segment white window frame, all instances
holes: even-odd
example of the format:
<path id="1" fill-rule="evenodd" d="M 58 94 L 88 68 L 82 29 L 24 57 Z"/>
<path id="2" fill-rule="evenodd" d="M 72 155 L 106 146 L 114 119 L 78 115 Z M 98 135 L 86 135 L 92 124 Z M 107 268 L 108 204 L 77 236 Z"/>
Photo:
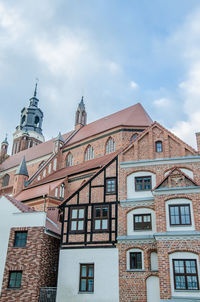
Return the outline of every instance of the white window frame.
<path id="1" fill-rule="evenodd" d="M 134 249 L 129 249 L 126 253 L 126 265 L 127 271 L 139 271 L 144 270 L 144 254 L 143 250 L 139 249 L 136 249 L 132 248 Z M 142 257 L 142 268 L 140 269 L 130 269 L 130 253 L 134 253 L 135 252 L 141 252 L 142 256 L 141 259 Z"/>
<path id="2" fill-rule="evenodd" d="M 167 231 L 190 231 L 195 230 L 194 216 L 193 211 L 192 201 L 190 199 L 182 198 L 177 198 L 175 199 L 170 199 L 165 202 L 166 221 L 166 227 Z M 170 225 L 169 209 L 169 205 L 180 205 L 183 204 L 189 204 L 190 206 L 191 224 L 192 225 L 184 225 L 174 226 Z"/>
<path id="3" fill-rule="evenodd" d="M 197 268 L 198 280 L 200 284 L 200 273 L 199 256 L 196 254 L 189 252 L 183 252 L 179 251 L 181 252 L 177 252 L 170 254 L 169 258 L 170 262 L 170 276 L 171 288 L 172 296 L 176 297 L 185 298 L 189 297 L 192 298 L 200 297 L 200 290 L 178 290 L 174 288 L 174 280 L 173 263 L 173 259 L 181 259 L 196 260 L 197 266 Z M 200 285 L 199 283 L 199 287 L 200 289 Z"/>

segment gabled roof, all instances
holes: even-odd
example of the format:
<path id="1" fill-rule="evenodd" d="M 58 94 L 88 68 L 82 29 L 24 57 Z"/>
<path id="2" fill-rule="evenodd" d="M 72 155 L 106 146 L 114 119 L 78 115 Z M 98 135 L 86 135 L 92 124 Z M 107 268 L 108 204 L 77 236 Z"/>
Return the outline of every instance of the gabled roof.
<path id="1" fill-rule="evenodd" d="M 100 119 L 89 124 L 81 128 L 78 132 L 65 146 L 67 146 L 77 142 L 98 134 L 106 131 L 113 128 L 121 126 L 145 127 L 147 127 L 151 125 L 153 121 L 144 109 L 142 105 L 138 103 L 134 105 Z"/>
<path id="2" fill-rule="evenodd" d="M 177 171 L 187 179 L 195 186 L 198 186 L 197 182 L 195 181 L 187 175 L 177 167 L 174 167 L 169 173 L 151 190 L 154 191 L 164 184 L 165 181 L 172 175 L 173 175 L 174 172 Z"/>
<path id="3" fill-rule="evenodd" d="M 12 197 L 6 194 L 3 194 L 4 197 L 8 200 L 16 207 L 22 212 L 26 213 L 29 212 L 35 212 L 35 210 L 33 208 L 26 205 Z"/>
<path id="4" fill-rule="evenodd" d="M 152 129 L 157 126 L 159 128 L 163 131 L 164 131 L 176 141 L 179 143 L 184 144 L 187 149 L 192 153 L 196 155 L 198 155 L 198 152 L 193 148 L 189 145 L 183 141 L 178 137 L 174 134 L 165 128 L 157 122 L 155 120 L 152 125 L 147 128 L 137 136 L 135 140 L 127 147 L 124 149 L 123 153 L 125 153 L 134 146 L 134 144 L 140 140 Z"/>

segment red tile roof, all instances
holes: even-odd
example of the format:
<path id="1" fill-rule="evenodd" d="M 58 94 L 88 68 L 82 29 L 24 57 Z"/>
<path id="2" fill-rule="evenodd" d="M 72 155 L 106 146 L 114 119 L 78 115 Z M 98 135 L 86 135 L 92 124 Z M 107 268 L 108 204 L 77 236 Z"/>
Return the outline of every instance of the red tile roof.
<path id="1" fill-rule="evenodd" d="M 35 212 L 35 210 L 33 208 L 26 205 L 12 197 L 6 194 L 2 195 L 8 200 L 22 212 Z"/>
<path id="2" fill-rule="evenodd" d="M 84 139 L 103 132 L 116 127 L 121 126 L 126 126 L 145 127 L 150 126 L 153 122 L 152 120 L 140 103 L 138 103 L 134 105 L 113 114 L 107 116 L 91 123 L 81 128 L 77 134 L 66 144 L 67 146 L 77 142 Z"/>

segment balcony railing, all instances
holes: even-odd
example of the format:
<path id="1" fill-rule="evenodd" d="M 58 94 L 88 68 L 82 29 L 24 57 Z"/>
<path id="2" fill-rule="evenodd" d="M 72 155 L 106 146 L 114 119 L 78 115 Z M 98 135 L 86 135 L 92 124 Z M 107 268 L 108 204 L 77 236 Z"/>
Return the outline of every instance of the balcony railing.
<path id="1" fill-rule="evenodd" d="M 55 287 L 42 287 L 44 288 L 40 288 L 40 291 L 39 302 L 56 302 L 56 294 L 57 288 Z"/>

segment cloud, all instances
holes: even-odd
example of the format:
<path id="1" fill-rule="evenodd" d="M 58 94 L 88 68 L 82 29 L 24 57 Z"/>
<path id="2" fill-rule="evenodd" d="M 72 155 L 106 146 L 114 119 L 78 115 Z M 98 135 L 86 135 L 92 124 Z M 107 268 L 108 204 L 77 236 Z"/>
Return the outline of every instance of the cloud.
<path id="1" fill-rule="evenodd" d="M 130 83 L 130 87 L 133 89 L 137 89 L 139 86 L 136 82 L 132 81 Z"/>
<path id="2" fill-rule="evenodd" d="M 155 106 L 160 108 L 160 107 L 164 108 L 162 107 L 168 107 L 170 105 L 171 101 L 167 98 L 163 98 L 165 97 L 158 99 L 157 99 L 153 101 L 153 103 Z"/>

